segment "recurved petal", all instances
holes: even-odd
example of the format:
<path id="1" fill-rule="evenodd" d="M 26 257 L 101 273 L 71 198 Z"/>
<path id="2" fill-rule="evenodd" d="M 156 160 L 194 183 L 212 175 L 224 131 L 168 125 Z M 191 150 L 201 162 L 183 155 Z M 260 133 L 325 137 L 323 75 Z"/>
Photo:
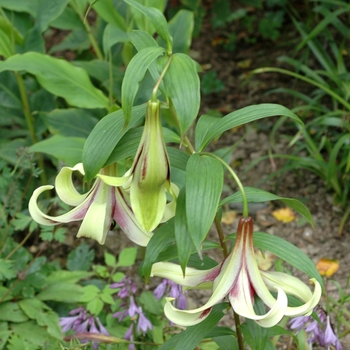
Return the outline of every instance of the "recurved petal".
<path id="1" fill-rule="evenodd" d="M 65 214 L 58 216 L 54 217 L 43 213 L 39 208 L 37 204 L 37 200 L 40 194 L 47 190 L 53 189 L 54 187 L 50 185 L 45 185 L 47 186 L 42 186 L 38 188 L 34 191 L 32 196 L 30 199 L 28 208 L 30 214 L 33 219 L 40 224 L 45 225 L 56 225 L 60 223 L 65 223 L 73 221 L 78 221 L 83 219 L 86 213 L 89 203 L 90 199 L 85 197 L 85 200 L 81 205 L 77 207 Z"/>
<path id="2" fill-rule="evenodd" d="M 129 181 L 129 176 L 117 177 L 100 174 L 97 174 L 96 176 L 101 179 L 104 183 L 110 186 L 117 187 L 121 186 L 125 184 Z"/>
<path id="3" fill-rule="evenodd" d="M 113 217 L 123 231 L 129 238 L 133 242 L 141 246 L 147 246 L 148 243 L 153 234 L 152 232 L 148 232 L 144 230 L 136 219 L 134 214 L 125 200 L 124 195 L 121 189 L 117 188 L 115 190 L 115 204 L 114 208 Z"/>
<path id="4" fill-rule="evenodd" d="M 275 291 L 279 288 L 283 289 L 285 292 L 287 294 L 295 296 L 306 303 L 297 307 L 287 307 L 286 311 L 286 315 L 289 316 L 310 315 L 315 306 L 318 304 L 322 294 L 322 290 L 321 286 L 317 280 L 313 278 L 309 280 L 315 285 L 313 294 L 309 287 L 304 283 L 297 278 L 284 273 L 278 272 L 261 272 L 262 277 L 266 285 L 270 290 Z"/>
<path id="5" fill-rule="evenodd" d="M 75 188 L 74 183 L 73 185 L 72 175 L 74 171 L 79 171 L 84 176 L 84 171 L 82 163 L 78 163 L 73 167 L 63 167 L 57 176 L 55 181 L 55 185 L 57 194 L 62 201 L 69 205 L 73 206 L 77 206 L 83 202 L 88 194 L 88 193 L 84 194 L 80 194 Z"/>
<path id="6" fill-rule="evenodd" d="M 195 325 L 201 322 L 206 318 L 207 318 L 210 313 L 212 308 L 210 307 L 206 309 L 201 308 L 193 310 L 181 310 L 174 307 L 171 302 L 175 298 L 166 298 L 167 301 L 164 307 L 164 312 L 167 318 L 172 322 L 178 325 L 185 326 L 185 327 Z"/>
<path id="7" fill-rule="evenodd" d="M 220 271 L 221 266 L 219 265 L 211 269 L 207 270 L 200 270 L 190 267 L 186 267 L 185 272 L 185 278 L 180 265 L 168 262 L 158 262 L 153 264 L 151 272 L 151 277 L 156 276 L 169 279 L 178 284 L 183 286 L 190 287 L 197 287 L 204 283 L 213 281 Z M 212 283 L 208 283 L 205 287 L 211 288 Z"/>
<path id="8" fill-rule="evenodd" d="M 246 318 L 257 321 L 262 327 L 271 327 L 277 324 L 285 314 L 288 303 L 287 297 L 283 290 L 279 288 L 277 300 L 275 300 L 275 304 L 271 307 L 270 311 L 263 315 L 257 315 L 254 310 L 253 306 L 254 300 L 254 291 L 250 282 L 247 270 L 243 268 L 229 294 L 229 299 L 233 309 L 238 314 Z"/>
<path id="9" fill-rule="evenodd" d="M 105 201 L 104 203 L 92 202 L 90 205 L 83 221 L 78 232 L 77 237 L 85 237 L 95 239 L 99 244 L 104 245 L 108 231 L 110 226 L 111 220 L 111 212 L 110 207 Z"/>

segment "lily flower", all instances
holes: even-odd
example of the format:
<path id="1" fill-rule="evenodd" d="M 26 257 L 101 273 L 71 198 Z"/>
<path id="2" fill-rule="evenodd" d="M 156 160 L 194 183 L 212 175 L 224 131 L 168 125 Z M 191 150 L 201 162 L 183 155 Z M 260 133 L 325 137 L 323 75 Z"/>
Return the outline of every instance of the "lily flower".
<path id="1" fill-rule="evenodd" d="M 55 217 L 47 215 L 40 210 L 37 203 L 38 198 L 44 191 L 53 189 L 55 187 L 50 185 L 42 186 L 35 190 L 29 202 L 29 212 L 33 219 L 40 224 L 49 226 L 76 221 L 83 221 L 76 237 L 88 237 L 97 240 L 101 245 L 105 243 L 106 237 L 114 220 L 132 241 L 141 246 L 146 246 L 153 233 L 146 231 L 141 227 L 127 201 L 127 193 L 120 187 L 128 181 L 128 178 L 120 177 L 115 177 L 113 187 L 103 181 L 103 176 L 112 176 L 116 173 L 114 165 L 103 168 L 89 191 L 85 194 L 81 194 L 75 189 L 72 178 L 73 171 L 77 171 L 84 175 L 83 165 L 80 163 L 72 167 L 63 167 L 60 172 L 56 177 L 55 186 L 58 196 L 64 203 L 76 207 L 65 214 Z"/>
<path id="2" fill-rule="evenodd" d="M 251 218 L 242 218 L 239 223 L 237 237 L 233 250 L 221 264 L 209 270 L 198 270 L 190 267 L 186 268 L 184 278 L 180 265 L 164 262 L 155 263 L 152 268 L 151 276 L 157 276 L 173 280 L 178 284 L 191 288 L 206 288 L 210 285 L 213 292 L 206 304 L 201 307 L 191 310 L 181 310 L 174 307 L 171 302 L 174 298 L 168 298 L 164 308 L 165 314 L 169 320 L 178 325 L 189 326 L 197 324 L 204 320 L 210 313 L 213 306 L 221 301 L 227 296 L 234 311 L 243 317 L 254 320 L 262 327 L 271 327 L 275 325 L 285 316 L 311 315 L 313 309 L 319 302 L 321 295 L 321 286 L 313 277 L 310 281 L 315 285 L 313 294 L 308 286 L 295 277 L 279 272 L 267 272 L 259 270 L 255 257 L 253 242 L 253 223 Z M 270 310 L 264 315 L 257 315 L 253 307 L 255 294 L 259 297 Z M 297 307 L 288 306 L 287 294 L 293 295 L 305 303 Z M 270 291 L 277 292 L 277 299 L 272 295 Z"/>
<path id="3" fill-rule="evenodd" d="M 137 219 L 146 231 L 153 231 L 161 221 L 164 215 L 166 207 L 166 190 L 173 195 L 170 180 L 170 165 L 163 134 L 160 117 L 160 105 L 159 101 L 154 102 L 150 100 L 148 104 L 144 128 L 140 143 L 130 171 L 132 178 L 130 186 L 130 197 L 131 205 Z"/>

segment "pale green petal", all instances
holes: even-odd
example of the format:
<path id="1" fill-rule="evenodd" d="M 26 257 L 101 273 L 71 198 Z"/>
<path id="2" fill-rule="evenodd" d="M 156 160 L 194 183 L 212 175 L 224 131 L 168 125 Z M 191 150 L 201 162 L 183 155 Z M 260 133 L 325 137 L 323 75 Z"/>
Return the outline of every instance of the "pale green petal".
<path id="1" fill-rule="evenodd" d="M 161 222 L 162 223 L 166 222 L 175 216 L 177 202 L 177 198 L 179 193 L 179 189 L 178 188 L 175 184 L 171 183 L 169 192 L 170 194 L 173 198 L 170 202 L 166 204 L 163 216 Z"/>
<path id="2" fill-rule="evenodd" d="M 164 307 L 164 312 L 166 317 L 172 322 L 178 325 L 186 327 L 195 325 L 203 321 L 210 314 L 211 308 L 205 309 L 198 311 L 200 309 L 190 310 L 181 310 L 174 307 L 170 302 L 175 299 L 171 298 L 166 298 L 167 301 Z"/>
<path id="3" fill-rule="evenodd" d="M 190 267 L 186 267 L 185 272 L 185 278 L 180 265 L 168 262 L 158 262 L 153 264 L 151 272 L 151 277 L 156 276 L 172 280 L 174 282 L 180 285 L 188 287 L 196 287 L 205 282 L 212 281 L 218 274 L 220 270 L 220 265 L 211 269 L 207 270 L 200 270 Z"/>
<path id="4" fill-rule="evenodd" d="M 81 194 L 75 189 L 72 178 L 72 173 L 75 171 L 79 171 L 84 176 L 84 172 L 82 163 L 79 163 L 73 167 L 63 167 L 57 176 L 55 181 L 55 185 L 57 194 L 62 201 L 67 204 L 73 206 L 77 206 L 81 204 L 85 199 L 88 194 L 89 193 Z"/>
<path id="5" fill-rule="evenodd" d="M 286 311 L 286 316 L 293 316 L 306 315 L 311 314 L 314 307 L 318 304 L 322 294 L 322 289 L 318 281 L 314 279 L 309 280 L 315 285 L 313 294 L 308 286 L 297 278 L 280 272 L 262 272 L 263 279 L 269 289 L 274 291 L 278 288 L 282 288 L 287 294 L 295 296 L 306 303 L 298 307 L 288 307 Z"/>
<path id="6" fill-rule="evenodd" d="M 144 230 L 136 219 L 134 214 L 128 205 L 124 197 L 123 193 L 120 189 L 116 188 L 115 190 L 116 200 L 113 217 L 123 231 L 128 237 L 132 241 L 137 244 L 141 246 L 147 246 L 147 245 L 153 234 L 152 232 L 148 232 Z"/>
<path id="7" fill-rule="evenodd" d="M 246 318 L 254 320 L 258 322 L 261 327 L 271 327 L 277 324 L 284 316 L 288 304 L 288 300 L 286 295 L 282 289 L 278 289 L 278 297 L 271 309 L 264 315 L 257 315 L 254 310 L 253 306 L 254 300 L 254 292 L 252 289 L 250 278 L 244 265 L 234 285 L 229 294 L 229 299 L 233 309 L 238 314 Z"/>
<path id="8" fill-rule="evenodd" d="M 92 202 L 90 205 L 88 210 L 78 232 L 77 237 L 85 237 L 95 239 L 99 244 L 104 245 L 111 221 L 111 210 L 110 206 L 105 201 L 104 203 Z"/>
<path id="9" fill-rule="evenodd" d="M 109 176 L 107 175 L 97 174 L 96 176 L 101 179 L 104 183 L 110 186 L 117 187 L 124 185 L 129 179 L 130 178 L 126 176 L 120 177 Z"/>
<path id="10" fill-rule="evenodd" d="M 85 215 L 90 202 L 90 198 L 85 198 L 84 202 L 79 206 L 75 208 L 67 213 L 59 216 L 54 217 L 43 213 L 39 208 L 37 204 L 37 200 L 40 194 L 47 190 L 53 189 L 55 187 L 48 185 L 40 187 L 34 191 L 32 196 L 30 199 L 28 207 L 30 215 L 34 220 L 40 224 L 44 225 L 48 225 L 50 226 L 74 221 L 78 221 L 83 219 Z"/>

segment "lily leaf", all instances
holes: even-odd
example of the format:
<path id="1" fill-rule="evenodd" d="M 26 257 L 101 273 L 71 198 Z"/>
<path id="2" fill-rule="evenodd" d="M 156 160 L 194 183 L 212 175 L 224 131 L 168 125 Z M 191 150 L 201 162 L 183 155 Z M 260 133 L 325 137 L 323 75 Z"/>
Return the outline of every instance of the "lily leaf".
<path id="1" fill-rule="evenodd" d="M 188 227 L 190 234 L 197 251 L 200 251 L 200 246 L 208 232 L 214 220 L 218 207 L 223 186 L 223 167 L 219 161 L 209 156 L 195 153 L 188 159 L 186 170 L 186 212 Z"/>
<path id="2" fill-rule="evenodd" d="M 145 75 L 146 72 L 151 63 L 157 58 L 165 52 L 164 48 L 158 47 L 149 47 L 144 49 L 143 49 L 136 54 L 130 62 L 126 70 L 122 85 L 122 105 L 126 124 L 128 124 L 131 116 L 131 112 L 134 100 L 139 87 L 139 84 Z"/>
<path id="3" fill-rule="evenodd" d="M 212 140 L 219 137 L 224 132 L 240 125 L 267 117 L 278 116 L 283 115 L 291 118 L 298 123 L 303 124 L 301 120 L 292 112 L 286 107 L 276 104 L 260 104 L 242 108 L 227 115 L 220 119 L 206 115 L 202 116 L 198 121 L 195 132 L 195 147 L 198 152 L 202 152 Z"/>
<path id="4" fill-rule="evenodd" d="M 266 202 L 275 200 L 279 200 L 281 201 L 304 217 L 312 226 L 313 222 L 312 216 L 309 210 L 303 203 L 298 200 L 289 198 L 281 197 L 260 189 L 256 188 L 248 187 L 244 187 L 248 203 L 249 202 L 253 203 Z M 223 199 L 220 203 L 220 207 L 224 205 L 229 203 L 233 203 L 242 202 L 242 196 L 240 190 L 232 195 Z"/>
<path id="5" fill-rule="evenodd" d="M 146 105 L 141 105 L 133 107 L 131 121 L 127 128 L 123 128 L 124 124 L 124 115 L 122 110 L 119 110 L 108 115 L 98 122 L 87 139 L 84 146 L 82 158 L 83 161 L 86 179 L 89 183 L 102 168 L 108 160 L 114 149 L 124 134 L 138 123 L 141 118 L 145 115 L 146 109 Z"/>

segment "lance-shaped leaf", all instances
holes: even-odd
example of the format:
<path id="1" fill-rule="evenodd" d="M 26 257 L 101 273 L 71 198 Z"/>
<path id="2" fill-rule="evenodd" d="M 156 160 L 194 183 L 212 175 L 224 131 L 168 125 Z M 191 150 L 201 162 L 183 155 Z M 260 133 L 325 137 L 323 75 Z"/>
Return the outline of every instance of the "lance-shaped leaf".
<path id="1" fill-rule="evenodd" d="M 255 105 L 242 108 L 231 113 L 218 120 L 217 118 L 205 115 L 200 118 L 197 124 L 195 132 L 195 147 L 197 151 L 201 151 L 214 139 L 220 136 L 224 132 L 240 125 L 267 117 L 284 115 L 289 117 L 301 124 L 303 124 L 301 120 L 292 112 L 286 107 L 276 104 L 262 104 L 258 105 Z"/>
<path id="2" fill-rule="evenodd" d="M 99 122 L 92 131 L 86 141 L 83 152 L 82 159 L 83 161 L 86 179 L 88 182 L 92 180 L 99 171 L 103 167 L 121 138 L 121 137 L 143 117 L 146 111 L 146 105 L 141 105 L 133 108 L 131 122 L 127 128 L 123 128 L 124 124 L 124 115 L 122 110 L 119 110 L 108 115 Z"/>
<path id="3" fill-rule="evenodd" d="M 131 6 L 143 13 L 146 17 L 150 19 L 159 36 L 166 42 L 168 54 L 172 52 L 172 44 L 173 40 L 170 34 L 168 27 L 167 21 L 161 11 L 155 8 L 151 7 L 147 7 L 133 0 L 123 0 Z"/>
<path id="4" fill-rule="evenodd" d="M 183 273 L 185 273 L 185 269 L 192 253 L 193 244 L 188 228 L 186 214 L 186 190 L 184 186 L 180 192 L 177 201 L 176 212 L 174 220 L 175 226 L 175 236 L 177 247 L 179 263 L 182 269 Z"/>
<path id="5" fill-rule="evenodd" d="M 109 103 L 108 98 L 98 89 L 93 86 L 86 71 L 78 67 L 73 66 L 72 64 L 62 59 L 59 59 L 35 52 L 28 52 L 21 55 L 19 54 L 12 56 L 5 61 L 0 62 L 0 72 L 7 70 L 20 71 L 26 71 L 36 76 L 39 83 L 47 90 L 53 94 L 64 98 L 71 105 L 82 108 L 109 108 Z"/>
<path id="6" fill-rule="evenodd" d="M 101 1 L 97 1 L 93 3 L 93 8 L 103 20 L 122 30 L 126 30 L 126 25 L 125 20 L 121 14 L 119 13 L 114 5 L 112 0 L 105 0 Z"/>
<path id="7" fill-rule="evenodd" d="M 223 167 L 219 161 L 209 156 L 205 155 L 193 154 L 188 161 L 186 169 L 186 212 L 188 224 L 188 228 L 192 239 L 195 246 L 198 251 L 210 228 L 216 215 L 223 186 Z"/>
<path id="8" fill-rule="evenodd" d="M 141 264 L 139 268 L 139 275 L 147 282 L 150 276 L 151 272 L 152 266 L 157 260 L 158 255 L 168 247 L 174 243 L 174 219 L 171 219 L 158 228 L 153 235 L 147 246 L 146 250 L 145 259 Z"/>
<path id="9" fill-rule="evenodd" d="M 170 66 L 165 75 L 164 82 L 165 93 L 171 100 L 177 116 L 181 134 L 184 135 L 194 120 L 197 116 L 200 104 L 200 83 L 195 64 L 193 60 L 188 56 L 182 53 L 178 53 L 173 55 Z M 188 103 L 184 103 L 184 101 L 188 101 Z"/>
<path id="10" fill-rule="evenodd" d="M 275 200 L 279 200 L 281 201 L 304 217 L 312 226 L 313 222 L 312 216 L 309 210 L 303 203 L 298 200 L 289 198 L 281 197 L 260 189 L 256 188 L 248 187 L 244 187 L 248 203 L 258 203 L 271 201 Z M 232 195 L 224 199 L 220 202 L 220 206 L 230 203 L 235 203 L 242 202 L 242 196 L 240 190 Z"/>
<path id="11" fill-rule="evenodd" d="M 191 45 L 193 31 L 194 25 L 194 16 L 192 11 L 182 9 L 177 12 L 174 17 L 170 20 L 169 25 L 169 30 L 174 40 L 173 52 L 188 53 Z"/>
<path id="12" fill-rule="evenodd" d="M 164 48 L 158 47 L 148 47 L 138 52 L 133 58 L 130 62 L 126 70 L 124 78 L 122 85 L 122 104 L 126 125 L 129 121 L 131 116 L 131 112 L 134 100 L 139 87 L 139 84 L 143 78 L 150 64 L 157 58 L 165 52 Z"/>

